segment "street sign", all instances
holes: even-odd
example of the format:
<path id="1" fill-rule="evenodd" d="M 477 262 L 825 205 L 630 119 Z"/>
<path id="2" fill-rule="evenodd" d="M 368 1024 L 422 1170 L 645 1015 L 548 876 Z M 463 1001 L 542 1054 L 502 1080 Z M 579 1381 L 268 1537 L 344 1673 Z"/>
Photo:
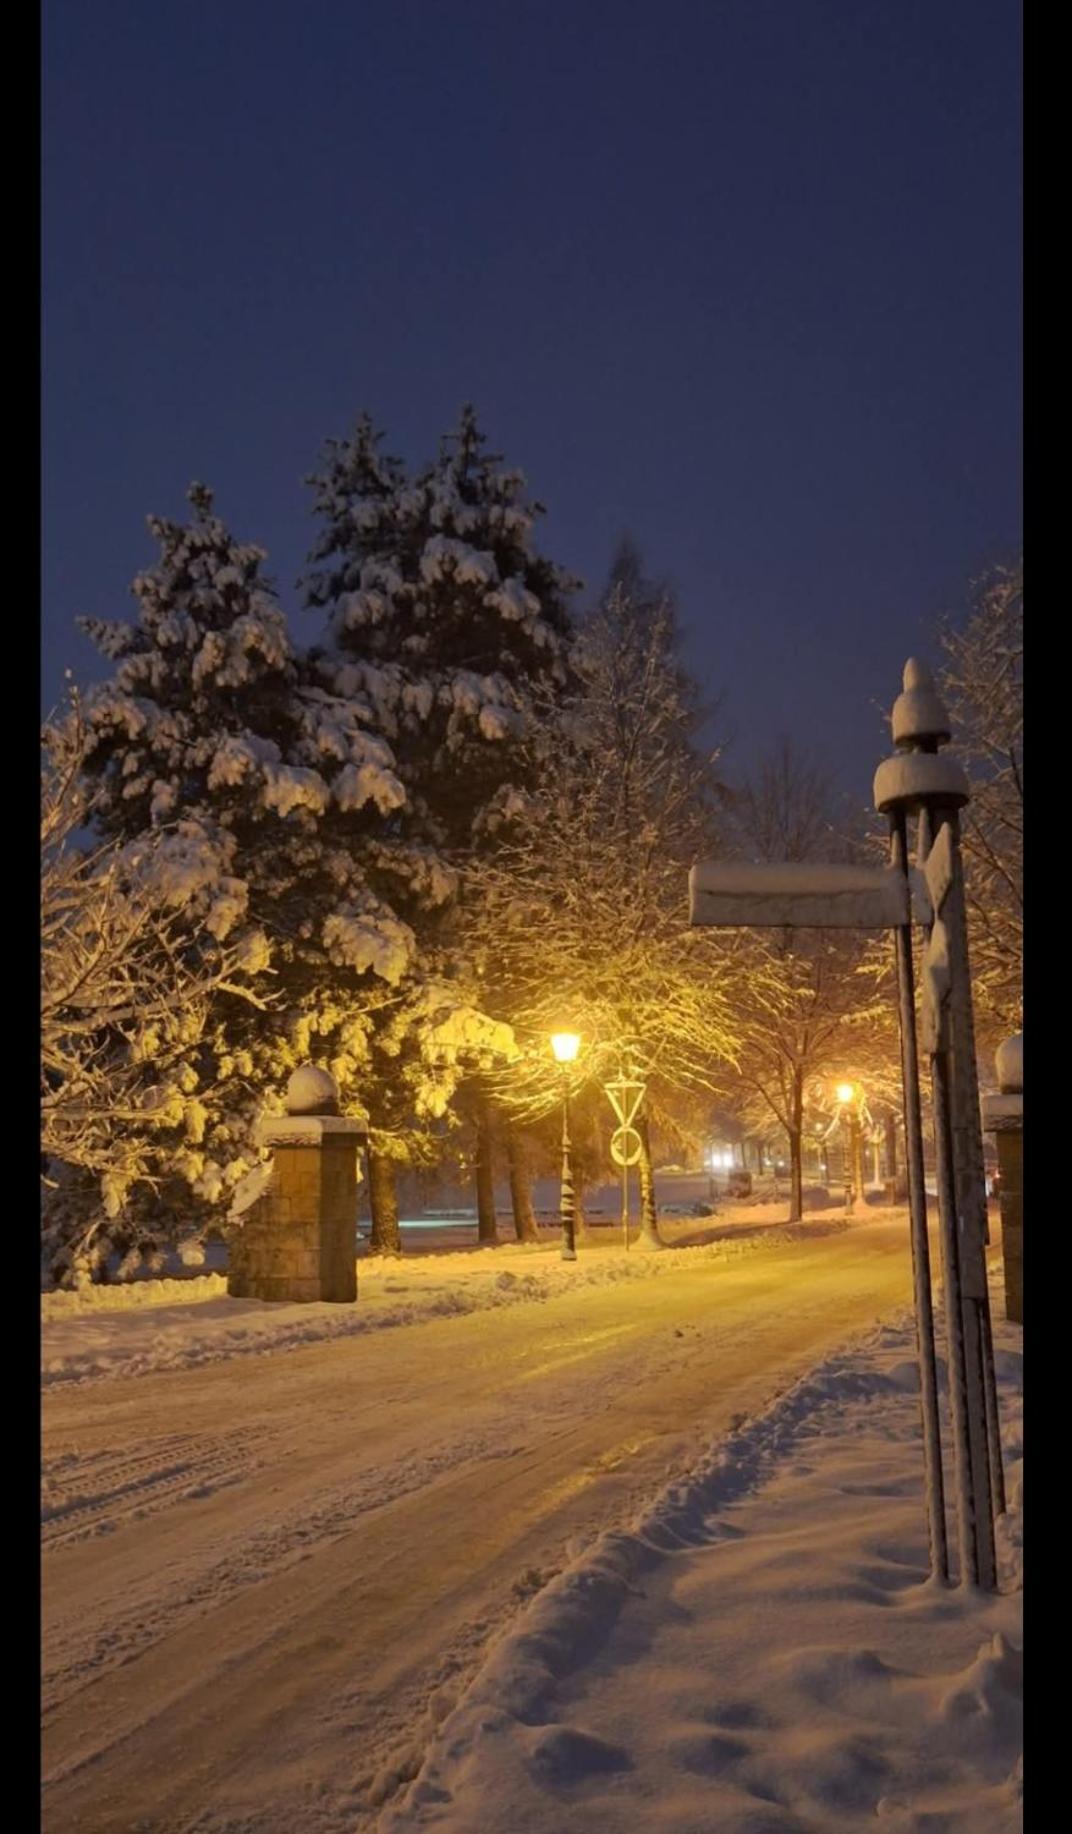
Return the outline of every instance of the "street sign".
<path id="1" fill-rule="evenodd" d="M 699 862 L 690 871 L 690 923 L 695 926 L 736 927 L 842 927 L 856 929 L 898 928 L 912 920 L 930 922 L 930 902 L 922 875 L 913 868 L 907 876 L 900 869 L 790 863 L 754 864 Z"/>
<path id="2" fill-rule="evenodd" d="M 615 1131 L 610 1141 L 610 1154 L 615 1163 L 621 1167 L 628 1167 L 638 1163 L 642 1155 L 642 1142 L 637 1130 L 629 1126 L 623 1126 Z"/>
<path id="3" fill-rule="evenodd" d="M 622 1128 L 629 1128 L 637 1113 L 646 1091 L 646 1083 L 620 1075 L 603 1086 Z"/>

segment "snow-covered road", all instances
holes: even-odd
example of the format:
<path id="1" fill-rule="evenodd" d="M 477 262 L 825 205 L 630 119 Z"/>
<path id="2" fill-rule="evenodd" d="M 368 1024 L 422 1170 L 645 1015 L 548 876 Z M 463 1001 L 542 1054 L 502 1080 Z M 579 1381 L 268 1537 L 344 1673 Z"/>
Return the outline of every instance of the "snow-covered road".
<path id="1" fill-rule="evenodd" d="M 247 1353 L 123 1375 L 113 1360 L 100 1380 L 54 1382 L 45 1399 L 45 1820 L 51 1834 L 342 1834 L 368 1825 L 397 1777 L 411 1776 L 493 1631 L 575 1550 L 633 1509 L 713 1438 L 761 1406 L 849 1334 L 908 1303 L 910 1278 L 905 1220 L 879 1217 L 841 1231 L 818 1222 L 789 1240 L 775 1232 L 754 1253 L 665 1255 L 653 1276 L 598 1280 L 555 1281 L 554 1292 L 441 1317 L 426 1308 L 398 1329 L 339 1334 L 267 1354 Z"/>

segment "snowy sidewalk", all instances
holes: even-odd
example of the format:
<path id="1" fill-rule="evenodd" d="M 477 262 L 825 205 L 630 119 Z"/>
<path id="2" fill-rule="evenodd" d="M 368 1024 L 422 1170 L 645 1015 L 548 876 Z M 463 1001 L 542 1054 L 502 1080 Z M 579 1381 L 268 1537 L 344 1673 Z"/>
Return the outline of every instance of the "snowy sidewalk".
<path id="1" fill-rule="evenodd" d="M 559 1834 L 568 1826 L 599 1827 L 601 1834 L 842 1834 L 877 1824 L 892 1834 L 1014 1834 L 1022 1825 L 1021 1682 L 1022 1332 L 1000 1327 L 998 1365 L 1010 1513 L 1000 1525 L 1003 1594 L 992 1597 L 940 1589 L 926 1580 L 917 1376 L 908 1321 L 820 1364 L 757 1420 L 743 1426 L 627 1531 L 609 1534 L 547 1584 L 494 1647 L 468 1692 L 443 1719 L 415 1783 L 382 1810 L 382 1834 L 429 1828 L 445 1834 Z"/>

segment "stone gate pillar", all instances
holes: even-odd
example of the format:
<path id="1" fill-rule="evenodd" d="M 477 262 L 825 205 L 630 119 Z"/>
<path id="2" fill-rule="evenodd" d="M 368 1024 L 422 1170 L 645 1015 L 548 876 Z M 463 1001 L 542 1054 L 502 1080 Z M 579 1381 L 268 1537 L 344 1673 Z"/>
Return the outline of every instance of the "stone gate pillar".
<path id="1" fill-rule="evenodd" d="M 1002 1222 L 1002 1243 L 1007 1319 L 1023 1324 L 1022 1251 L 1023 1040 L 1021 1034 L 1006 1041 L 996 1052 L 995 1061 L 1001 1093 L 983 1097 L 983 1126 L 995 1134 L 1000 1174 L 999 1199 Z"/>
<path id="2" fill-rule="evenodd" d="M 353 1303 L 356 1299 L 357 1150 L 367 1131 L 362 1122 L 339 1116 L 337 1086 L 328 1073 L 306 1064 L 293 1073 L 287 1089 L 287 1115 L 266 1119 L 258 1128 L 259 1141 L 273 1149 L 267 1185 L 231 1238 L 228 1295 L 273 1301 Z"/>

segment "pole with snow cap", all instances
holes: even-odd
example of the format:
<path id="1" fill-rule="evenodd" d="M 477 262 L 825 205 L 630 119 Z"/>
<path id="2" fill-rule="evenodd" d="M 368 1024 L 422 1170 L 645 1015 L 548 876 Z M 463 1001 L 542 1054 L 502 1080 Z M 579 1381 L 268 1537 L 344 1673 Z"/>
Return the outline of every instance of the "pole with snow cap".
<path id="1" fill-rule="evenodd" d="M 928 886 L 932 910 L 922 978 L 922 1026 L 924 1045 L 931 1059 L 940 1229 L 951 1394 L 961 1585 L 996 1586 L 994 1515 L 1004 1506 L 985 1259 L 985 1191 L 982 1181 L 981 1132 L 971 1124 L 969 1106 L 978 1107 L 958 813 L 971 797 L 966 778 L 955 760 L 938 752 L 950 740 L 949 722 L 925 665 L 911 659 L 904 669 L 904 689 L 892 709 L 892 731 L 897 754 L 878 767 L 874 787 L 875 806 L 890 818 L 892 862 L 908 872 L 908 816 L 918 816 L 917 855 Z M 924 1343 L 931 1308 L 917 1067 L 910 932 L 896 937 L 905 1083 L 905 1120 L 921 1372 L 926 1380 L 934 1360 Z M 932 1402 L 923 1394 L 925 1433 Z"/>
<path id="2" fill-rule="evenodd" d="M 919 1068 L 916 1029 L 912 927 L 910 917 L 893 931 L 898 997 L 906 1167 L 918 1356 L 921 1381 L 921 1405 L 929 1533 L 932 1573 L 941 1580 L 948 1579 L 948 1554 L 940 1430 L 930 1254 L 928 1232 Z M 890 798 L 888 784 L 880 803 L 880 780 L 884 765 L 875 780 L 875 803 L 887 813 L 890 827 L 890 864 L 907 879 L 910 870 L 906 811 L 909 804 Z M 910 670 L 903 675 L 907 686 Z"/>

